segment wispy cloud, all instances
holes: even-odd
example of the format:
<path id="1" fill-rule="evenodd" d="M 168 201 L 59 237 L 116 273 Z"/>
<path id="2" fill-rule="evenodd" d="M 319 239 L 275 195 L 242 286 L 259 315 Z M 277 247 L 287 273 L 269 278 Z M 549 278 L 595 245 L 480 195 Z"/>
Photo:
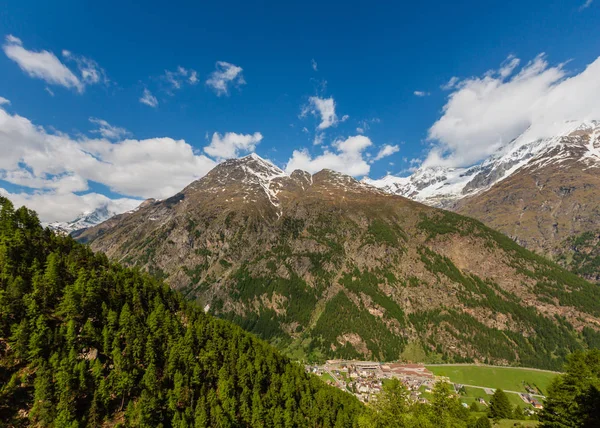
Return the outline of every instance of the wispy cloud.
<path id="1" fill-rule="evenodd" d="M 584 3 L 580 6 L 579 10 L 582 11 L 590 7 L 593 2 L 593 0 L 586 0 L 585 3 Z"/>
<path id="2" fill-rule="evenodd" d="M 341 122 L 346 121 L 349 117 L 348 115 L 344 115 L 340 120 L 335 112 L 336 106 L 334 99 L 332 97 L 328 98 L 323 98 L 315 96 L 311 96 L 309 99 L 309 103 L 302 108 L 300 117 L 306 117 L 309 113 L 315 116 L 320 117 L 321 121 L 316 129 L 323 130 L 336 125 Z"/>
<path id="3" fill-rule="evenodd" d="M 5 98 L 0 96 L 0 106 L 3 105 L 9 105 L 10 103 L 10 101 L 9 100 Z"/>
<path id="4" fill-rule="evenodd" d="M 359 134 L 363 134 L 370 129 L 371 125 L 372 124 L 376 123 L 380 123 L 381 121 L 379 118 L 375 117 L 375 118 L 363 120 L 359 121 L 356 130 Z"/>
<path id="5" fill-rule="evenodd" d="M 98 126 L 98 129 L 93 130 L 90 132 L 99 134 L 103 137 L 107 139 L 116 140 L 126 137 L 130 136 L 132 134 L 130 132 L 123 128 L 111 125 L 106 121 L 98 118 L 90 117 L 89 120 L 92 123 Z"/>
<path id="6" fill-rule="evenodd" d="M 69 61 L 73 61 L 76 65 L 80 74 L 82 82 L 87 85 L 95 84 L 99 83 L 108 84 L 109 81 L 103 68 L 100 67 L 96 61 L 86 57 L 74 54 L 67 50 L 63 50 L 62 54 L 65 59 Z"/>
<path id="7" fill-rule="evenodd" d="M 153 95 L 152 95 L 151 91 L 146 88 L 145 87 L 142 97 L 138 100 L 142 103 L 147 105 L 151 107 L 156 107 L 158 106 L 158 102 L 157 98 Z"/>
<path id="8" fill-rule="evenodd" d="M 425 97 L 430 95 L 430 93 L 429 92 L 421 91 L 414 91 L 414 95 L 418 97 Z"/>
<path id="9" fill-rule="evenodd" d="M 314 71 L 318 71 L 318 65 L 315 59 L 311 59 L 311 66 Z"/>
<path id="10" fill-rule="evenodd" d="M 179 65 L 176 70 L 172 71 L 166 70 L 163 76 L 163 78 L 169 85 L 167 92 L 172 95 L 172 89 L 181 89 L 184 84 L 188 84 L 193 85 L 197 84 L 198 80 L 198 76 L 197 71 L 191 69 L 187 69 Z"/>
<path id="11" fill-rule="evenodd" d="M 229 95 L 229 87 L 232 85 L 238 86 L 246 84 L 243 75 L 243 69 L 240 67 L 230 63 L 222 61 L 218 61 L 216 64 L 216 70 L 212 72 L 206 82 L 207 85 L 215 91 L 218 96 L 225 95 Z"/>
<path id="12" fill-rule="evenodd" d="M 459 78 L 455 76 L 454 76 L 450 78 L 448 82 L 442 85 L 441 84 L 441 89 L 444 90 L 450 90 L 456 87 L 456 86 L 459 82 Z"/>
<path id="13" fill-rule="evenodd" d="M 394 154 L 398 152 L 399 152 L 400 149 L 398 145 L 391 145 L 387 144 L 383 146 L 382 146 L 378 153 L 377 154 L 373 159 L 373 161 L 377 161 Z"/>

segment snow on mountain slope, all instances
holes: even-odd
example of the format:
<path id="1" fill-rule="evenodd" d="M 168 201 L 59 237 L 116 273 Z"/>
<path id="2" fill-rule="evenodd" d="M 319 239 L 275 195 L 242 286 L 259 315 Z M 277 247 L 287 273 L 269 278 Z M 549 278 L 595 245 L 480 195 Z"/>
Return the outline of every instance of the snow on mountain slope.
<path id="1" fill-rule="evenodd" d="M 122 207 L 109 206 L 109 204 L 102 205 L 93 211 L 88 212 L 84 212 L 75 219 L 67 222 L 56 222 L 48 224 L 48 227 L 56 232 L 67 235 L 79 230 L 86 229 L 97 225 L 117 215 L 127 212 L 133 212 L 149 203 L 154 201 L 154 199 L 148 199 L 132 210 L 124 211 Z"/>
<path id="2" fill-rule="evenodd" d="M 588 167 L 600 167 L 600 121 L 570 121 L 554 125 L 550 132 L 554 136 L 541 138 L 539 130 L 530 128 L 514 140 L 480 163 L 468 168 L 422 167 L 409 177 L 400 177 L 389 175 L 378 180 L 364 179 L 365 183 L 378 187 L 387 192 L 407 197 L 437 207 L 452 207 L 455 202 L 467 196 L 471 196 L 486 190 L 523 168 L 541 167 L 571 159 L 581 161 Z"/>

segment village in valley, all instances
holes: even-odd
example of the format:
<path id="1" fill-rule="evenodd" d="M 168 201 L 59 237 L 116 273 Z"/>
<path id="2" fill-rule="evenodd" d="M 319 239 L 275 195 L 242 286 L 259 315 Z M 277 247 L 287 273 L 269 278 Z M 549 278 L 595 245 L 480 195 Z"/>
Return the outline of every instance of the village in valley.
<path id="1" fill-rule="evenodd" d="M 361 401 L 366 403 L 374 401 L 382 390 L 383 384 L 386 380 L 395 378 L 401 381 L 407 388 L 410 394 L 410 398 L 412 402 L 428 403 L 435 384 L 440 381 L 449 382 L 453 387 L 456 394 L 460 397 L 466 395 L 465 387 L 482 389 L 487 396 L 491 397 L 496 389 L 455 383 L 445 376 L 437 376 L 422 364 L 384 363 L 369 361 L 341 360 L 328 360 L 324 365 L 305 365 L 306 371 L 320 377 L 329 384 L 337 387 L 342 390 L 352 393 Z M 542 402 L 544 397 L 533 386 L 525 385 L 526 393 L 515 393 L 523 402 L 526 414 L 532 414 L 543 408 Z M 475 401 L 481 407 L 489 406 L 489 400 L 479 396 Z M 462 400 L 463 406 L 468 407 L 468 403 Z"/>

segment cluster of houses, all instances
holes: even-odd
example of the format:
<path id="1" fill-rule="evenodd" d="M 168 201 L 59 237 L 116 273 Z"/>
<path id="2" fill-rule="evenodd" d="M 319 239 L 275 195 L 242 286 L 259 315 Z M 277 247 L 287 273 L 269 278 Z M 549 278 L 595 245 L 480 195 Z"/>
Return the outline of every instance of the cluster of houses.
<path id="1" fill-rule="evenodd" d="M 354 393 L 358 399 L 364 402 L 373 401 L 382 390 L 383 380 L 397 378 L 406 386 L 410 393 L 410 398 L 412 402 L 428 403 L 426 395 L 431 394 L 435 383 L 440 380 L 450 381 L 446 378 L 437 377 L 422 364 L 382 363 L 367 361 L 328 360 L 325 365 L 309 365 L 305 366 L 307 372 L 320 376 L 325 376 L 329 379 L 329 383 L 343 390 Z M 530 404 L 533 408 L 526 409 L 526 414 L 531 414 L 535 411 L 543 408 L 541 400 L 535 395 L 538 391 L 526 385 L 527 393 L 519 394 L 525 403 Z M 464 385 L 454 384 L 455 393 L 459 397 Z M 484 407 L 489 405 L 483 398 L 478 398 L 477 402 Z M 494 392 L 493 388 L 484 388 L 486 394 L 491 396 Z M 462 406 L 469 407 L 464 402 Z"/>
<path id="2" fill-rule="evenodd" d="M 543 409 L 543 405 L 541 401 L 536 397 L 535 397 L 530 394 L 519 394 L 522 400 L 526 403 L 530 404 L 535 409 L 539 410 Z"/>
<path id="3" fill-rule="evenodd" d="M 332 379 L 331 383 L 340 388 L 354 393 L 361 401 L 366 402 L 370 401 L 381 392 L 383 380 L 396 378 L 403 382 L 411 393 L 410 397 L 413 401 L 428 402 L 421 395 L 420 388 L 425 385 L 427 391 L 432 389 L 436 377 L 426 368 L 422 365 L 416 364 L 383 364 L 375 362 L 362 361 L 329 360 L 324 366 L 306 366 L 307 371 L 319 375 L 329 374 Z"/>

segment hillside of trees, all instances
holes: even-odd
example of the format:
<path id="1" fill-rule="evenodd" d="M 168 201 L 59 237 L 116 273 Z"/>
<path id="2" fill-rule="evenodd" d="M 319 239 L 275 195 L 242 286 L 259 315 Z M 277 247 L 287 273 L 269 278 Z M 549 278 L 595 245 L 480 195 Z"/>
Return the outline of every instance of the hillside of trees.
<path id="1" fill-rule="evenodd" d="M 102 254 L 95 254 L 86 246 L 42 228 L 35 213 L 25 208 L 14 209 L 10 201 L 0 197 L 0 425 L 17 426 L 93 427 L 117 425 L 147 427 L 231 427 L 235 426 L 280 427 L 304 426 L 325 427 L 352 427 L 364 408 L 355 398 L 306 374 L 301 366 L 290 362 L 267 344 L 229 323 L 209 316 L 149 275 L 112 263 Z"/>

